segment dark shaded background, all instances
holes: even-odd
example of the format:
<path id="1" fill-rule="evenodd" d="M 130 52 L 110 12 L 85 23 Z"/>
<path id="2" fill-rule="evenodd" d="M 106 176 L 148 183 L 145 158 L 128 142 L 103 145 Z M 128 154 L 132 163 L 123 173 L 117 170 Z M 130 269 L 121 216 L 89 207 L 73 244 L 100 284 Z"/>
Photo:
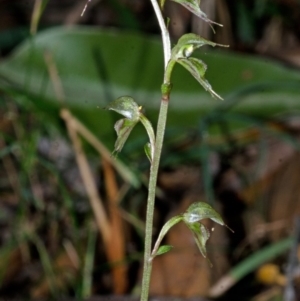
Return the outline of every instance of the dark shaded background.
<path id="1" fill-rule="evenodd" d="M 0 281 L 0 298 L 60 298 L 68 296 L 80 299 L 94 295 L 130 294 L 137 295 L 139 291 L 143 243 L 143 225 L 147 190 L 144 185 L 139 191 L 128 188 L 121 202 L 119 214 L 123 220 L 121 236 L 125 239 L 125 258 L 123 262 L 110 262 L 101 237 L 97 232 L 91 208 L 77 168 L 72 148 L 62 122 L 58 131 L 56 125 L 46 124 L 43 118 L 35 112 L 32 106 L 19 103 L 1 92 L 0 151 L 1 156 L 0 183 Z M 213 269 L 208 268 L 207 263 L 198 253 L 190 236 L 183 228 L 179 228 L 167 239 L 180 250 L 155 263 L 152 290 L 152 294 L 188 297 L 203 294 L 236 264 L 264 246 L 278 241 L 292 232 L 294 216 L 299 212 L 299 192 L 300 174 L 298 145 L 299 131 L 299 117 L 281 122 L 264 119 L 264 129 L 279 129 L 285 137 L 262 135 L 263 130 L 252 129 L 241 134 L 239 138 L 234 137 L 224 128 L 224 144 L 209 151 L 209 171 L 212 176 L 213 192 L 218 201 L 215 205 L 222 213 L 227 224 L 236 231 L 234 235 L 218 227 L 210 241 L 209 253 L 214 265 Z M 216 28 L 216 35 L 209 26 L 198 20 L 176 3 L 167 2 L 165 13 L 170 19 L 170 29 L 173 41 L 190 30 L 218 43 L 229 44 L 232 51 L 270 57 L 283 61 L 297 70 L 300 65 L 300 3 L 296 0 L 249 0 L 245 1 L 201 0 L 201 6 L 211 19 L 223 24 L 225 28 Z M 79 17 L 87 2 L 70 0 L 49 0 L 39 25 L 39 31 L 55 26 L 86 25 L 102 28 L 113 27 L 122 30 L 137 31 L 150 36 L 159 34 L 159 29 L 149 0 L 91 0 L 84 15 Z M 180 213 L 192 202 L 206 197 L 204 168 L 193 156 L 202 139 L 192 131 L 185 135 L 168 140 L 159 179 L 160 193 L 157 198 L 155 229 L 159 229 L 167 217 Z M 34 1 L 12 0 L 1 0 L 0 5 L 0 50 L 2 59 L 8 57 L 13 49 L 29 36 L 29 29 Z M 267 285 L 252 272 L 224 296 L 222 300 L 251 300 L 264 292 L 274 291 L 273 296 L 281 295 L 284 287 L 274 281 Z M 106 209 L 109 209 L 110 193 L 115 185 L 121 190 L 121 179 L 116 175 L 111 175 L 110 170 L 93 151 L 86 147 L 99 192 L 104 196 Z M 263 175 L 252 181 L 246 177 L 261 161 L 267 163 Z M 283 275 L 287 262 L 287 253 L 271 262 Z M 147 179 L 148 171 L 144 158 L 137 158 L 135 164 L 140 166 L 142 179 Z M 94 259 L 91 268 L 85 263 Z"/>

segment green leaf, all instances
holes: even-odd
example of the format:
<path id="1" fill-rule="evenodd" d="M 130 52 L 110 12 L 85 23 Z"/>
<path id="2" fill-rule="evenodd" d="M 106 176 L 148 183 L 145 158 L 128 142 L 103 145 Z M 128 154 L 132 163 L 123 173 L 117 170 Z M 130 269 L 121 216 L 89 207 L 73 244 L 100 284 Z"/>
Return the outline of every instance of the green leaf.
<path id="1" fill-rule="evenodd" d="M 188 224 L 192 224 L 200 221 L 204 219 L 208 218 L 219 224 L 223 226 L 225 226 L 224 222 L 219 213 L 218 213 L 208 204 L 204 202 L 197 202 L 192 204 L 191 204 L 184 214 L 183 213 L 183 218 L 184 222 Z"/>
<path id="2" fill-rule="evenodd" d="M 195 241 L 202 255 L 206 258 L 207 254 L 206 249 L 206 243 L 210 236 L 210 232 L 209 231 L 203 224 L 199 223 L 190 223 L 192 224 L 187 224 L 187 225 L 194 235 Z"/>
<path id="3" fill-rule="evenodd" d="M 118 113 L 122 115 L 128 119 L 134 121 L 138 121 L 140 117 L 140 109 L 139 107 L 132 97 L 128 96 L 122 96 L 113 101 L 108 105 L 104 109 L 116 111 Z"/>
<path id="4" fill-rule="evenodd" d="M 215 24 L 222 27 L 223 25 L 220 24 L 213 21 L 209 19 L 205 13 L 200 9 L 200 0 L 171 0 L 173 1 L 180 4 L 197 16 L 203 20 L 209 23 Z"/>
<path id="5" fill-rule="evenodd" d="M 117 153 L 121 151 L 129 135 L 136 124 L 137 124 L 138 120 L 132 120 L 125 118 L 123 119 L 121 119 L 116 122 L 114 127 L 116 131 L 117 135 L 117 139 L 115 143 L 115 147 L 113 153 L 117 152 Z"/>
<path id="6" fill-rule="evenodd" d="M 164 254 L 170 251 L 173 247 L 174 246 L 168 245 L 163 245 L 161 246 L 160 246 L 156 254 L 156 256 Z"/>
<path id="7" fill-rule="evenodd" d="M 60 126 L 59 108 L 63 105 L 57 100 L 44 58 L 45 48 L 52 53 L 54 62 L 57 67 L 65 95 L 64 105 L 110 149 L 114 144 L 113 115 L 98 109 L 105 106 L 112 100 L 122 95 L 129 95 L 139 100 L 139 105 L 147 107 L 147 118 L 156 120 L 158 114 L 160 94 L 159 88 L 163 74 L 163 59 L 160 38 L 127 31 L 120 31 L 84 26 L 70 27 L 56 27 L 38 32 L 34 39 L 28 39 L 22 43 L 7 57 L 0 63 L 0 90 L 9 92 L 12 97 L 26 103 L 33 103 L 36 108 L 43 112 Z M 238 95 L 238 104 L 231 107 L 231 113 L 271 118 L 283 112 L 293 112 L 300 109 L 299 94 L 299 86 L 300 72 L 270 59 L 230 52 L 218 51 L 209 49 L 200 55 L 210 69 L 205 76 L 214 89 L 225 98 L 230 95 Z M 195 127 L 204 115 L 219 106 L 220 102 L 210 101 L 210 95 L 188 76 L 183 68 L 175 68 L 172 74 L 172 82 L 176 88 L 172 92 L 171 102 L 172 108 L 168 114 L 168 125 L 179 127 Z M 248 128 L 252 123 L 235 122 L 229 119 L 229 128 L 238 130 Z M 143 129 L 137 127 L 131 134 L 131 139 L 143 136 Z M 143 52 L 143 64 L 142 73 L 148 76 L 141 76 L 140 56 Z M 219 130 L 208 132 L 213 135 L 220 134 Z M 194 52 L 193 56 L 200 58 L 199 53 Z M 121 54 L 120 45 L 123 45 Z M 216 76 L 221 71 L 222 75 Z"/>
<path id="8" fill-rule="evenodd" d="M 216 97 L 222 100 L 224 100 L 215 92 L 214 92 L 211 86 L 207 80 L 204 77 L 207 68 L 206 64 L 199 59 L 195 58 L 181 58 L 183 59 L 179 59 L 176 61 L 189 71 L 196 80 L 202 85 L 204 89 L 210 93 L 213 97 Z"/>

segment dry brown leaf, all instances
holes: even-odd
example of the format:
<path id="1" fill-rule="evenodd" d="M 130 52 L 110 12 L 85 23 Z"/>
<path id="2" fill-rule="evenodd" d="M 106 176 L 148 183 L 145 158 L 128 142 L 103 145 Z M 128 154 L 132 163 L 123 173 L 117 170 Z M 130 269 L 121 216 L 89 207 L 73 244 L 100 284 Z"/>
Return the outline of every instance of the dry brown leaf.
<path id="1" fill-rule="evenodd" d="M 104 159 L 102 162 L 103 166 L 104 176 L 105 185 L 108 199 L 108 204 L 111 229 L 111 235 L 109 240 L 106 246 L 106 252 L 108 259 L 112 264 L 111 268 L 113 280 L 113 290 L 115 294 L 124 294 L 128 285 L 127 280 L 127 267 L 125 263 L 124 264 L 126 254 L 124 238 L 125 236 L 124 227 L 118 206 L 118 202 L 119 190 L 116 180 L 115 173 L 111 164 Z"/>

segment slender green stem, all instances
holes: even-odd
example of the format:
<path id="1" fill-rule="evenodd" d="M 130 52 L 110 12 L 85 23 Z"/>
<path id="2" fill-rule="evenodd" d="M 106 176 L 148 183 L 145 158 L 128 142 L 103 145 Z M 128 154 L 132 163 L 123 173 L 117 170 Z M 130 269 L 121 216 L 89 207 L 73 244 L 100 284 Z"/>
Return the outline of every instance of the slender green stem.
<path id="1" fill-rule="evenodd" d="M 164 77 L 164 91 L 162 94 L 161 104 L 158 119 L 154 153 L 153 159 L 151 163 L 147 205 L 145 237 L 144 264 L 142 284 L 141 301 L 147 301 L 149 293 L 152 265 L 151 249 L 152 243 L 152 236 L 153 220 L 155 201 L 155 194 L 157 182 L 157 177 L 165 130 L 169 100 L 170 89 L 170 76 Z M 163 46 L 165 73 L 171 56 L 171 46 L 169 33 L 167 28 L 160 8 L 157 0 L 151 0 L 161 30 Z"/>
<path id="2" fill-rule="evenodd" d="M 164 59 L 164 65 L 166 69 L 169 60 L 171 56 L 171 47 L 170 36 L 166 25 L 162 14 L 161 9 L 159 5 L 157 0 L 151 0 L 152 5 L 158 21 L 161 31 L 163 45 Z"/>
<path id="3" fill-rule="evenodd" d="M 157 127 L 157 132 L 155 148 L 154 156 L 150 171 L 150 177 L 148 191 L 147 209 L 146 216 L 145 243 L 144 264 L 142 286 L 141 301 L 147 301 L 148 299 L 149 290 L 151 274 L 152 266 L 151 254 L 152 236 L 153 220 L 155 200 L 155 193 L 157 181 L 157 177 L 163 142 L 166 122 L 169 99 L 163 98 L 161 104 Z"/>
<path id="4" fill-rule="evenodd" d="M 154 156 L 155 146 L 155 136 L 154 131 L 152 125 L 148 119 L 141 113 L 140 114 L 140 120 L 141 122 L 144 126 L 147 132 L 149 138 L 151 150 L 151 162 Z"/>

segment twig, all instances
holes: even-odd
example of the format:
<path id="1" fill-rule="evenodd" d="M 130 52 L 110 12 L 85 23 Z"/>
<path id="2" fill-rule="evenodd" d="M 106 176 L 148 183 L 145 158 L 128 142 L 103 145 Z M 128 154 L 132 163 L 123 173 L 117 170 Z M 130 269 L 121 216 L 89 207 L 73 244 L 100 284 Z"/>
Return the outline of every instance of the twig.
<path id="1" fill-rule="evenodd" d="M 91 1 L 88 1 L 85 6 L 83 10 L 82 7 L 82 2 L 80 1 L 73 6 L 70 11 L 67 15 L 65 19 L 64 24 L 68 26 L 71 26 L 75 24 L 80 23 L 84 21 L 84 19 L 83 17 L 87 10 L 89 10 L 101 1 L 102 0 L 95 0 Z"/>
<path id="2" fill-rule="evenodd" d="M 35 0 L 33 11 L 31 19 L 30 29 L 30 33 L 33 37 L 36 34 L 39 21 L 40 18 L 42 13 L 42 7 L 43 1 L 41 0 Z"/>
<path id="3" fill-rule="evenodd" d="M 85 187 L 88 195 L 90 203 L 94 213 L 99 231 L 102 233 L 104 242 L 107 243 L 110 237 L 110 225 L 102 203 L 103 203 L 98 193 L 97 188 L 86 157 L 82 147 L 81 142 L 77 134 L 77 124 L 72 115 L 67 109 L 62 109 L 60 113 L 61 117 L 65 120 L 69 135 L 73 145 L 77 162 L 82 178 Z M 54 91 L 58 100 L 64 104 L 65 96 L 61 82 L 58 73 L 57 69 L 50 52 L 45 52 L 44 56 L 48 69 L 49 74 L 53 85 Z"/>
<path id="4" fill-rule="evenodd" d="M 77 135 L 76 126 L 72 117 L 71 113 L 66 109 L 61 109 L 61 116 L 66 123 L 67 129 L 74 148 L 76 159 L 81 175 L 84 185 L 88 194 L 91 206 L 95 215 L 96 221 L 99 229 L 103 236 L 105 243 L 108 243 L 110 238 L 111 228 L 106 214 L 103 206 L 103 202 L 98 193 L 97 188 L 86 157 L 82 147 L 80 139 Z"/>
<path id="5" fill-rule="evenodd" d="M 91 1 L 92 0 L 87 0 L 86 4 L 85 5 L 83 11 L 82 9 L 81 18 L 83 16 L 88 6 L 88 5 Z"/>
<path id="6" fill-rule="evenodd" d="M 17 203 L 20 197 L 20 187 L 21 187 L 17 171 L 13 162 L 9 154 L 7 156 L 2 159 L 4 169 L 5 169 L 7 176 L 7 178 L 10 184 L 14 194 L 14 202 L 16 202 Z M 4 139 L 0 138 L 0 149 L 4 149 L 4 148 L 6 145 Z"/>
<path id="7" fill-rule="evenodd" d="M 53 60 L 53 57 L 51 52 L 49 51 L 45 51 L 44 53 L 44 57 L 47 67 L 48 71 L 54 90 L 56 96 L 60 103 L 63 104 L 65 99 L 65 95 L 64 92 L 60 78 L 58 74 L 58 70 Z"/>

